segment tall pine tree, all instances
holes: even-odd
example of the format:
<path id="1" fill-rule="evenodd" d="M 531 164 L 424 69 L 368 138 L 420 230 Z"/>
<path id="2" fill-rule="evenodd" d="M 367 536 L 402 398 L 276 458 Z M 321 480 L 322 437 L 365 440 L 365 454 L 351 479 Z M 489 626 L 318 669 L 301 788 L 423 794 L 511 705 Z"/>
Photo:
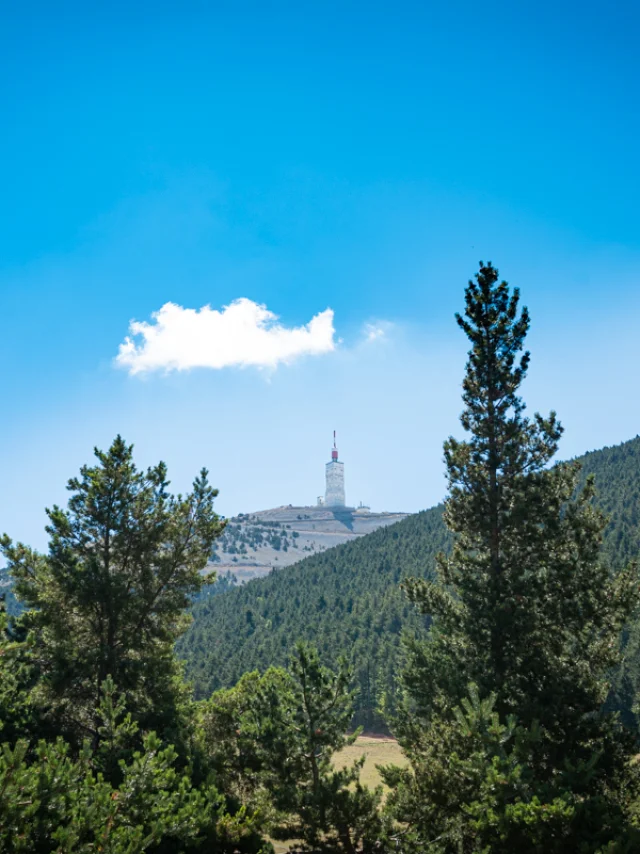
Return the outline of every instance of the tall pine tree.
<path id="1" fill-rule="evenodd" d="M 605 519 L 593 506 L 594 482 L 577 492 L 578 466 L 570 463 L 549 467 L 563 430 L 555 415 L 527 417 L 518 391 L 529 366 L 529 353 L 522 351 L 530 320 L 526 308 L 519 310 L 519 291 L 498 280 L 498 270 L 482 263 L 476 281 L 468 282 L 465 315 L 455 318 L 471 343 L 463 386 L 462 426 L 469 435 L 465 442 L 450 438 L 444 445 L 450 492 L 445 511 L 446 523 L 456 537 L 452 555 L 439 557 L 439 579 L 434 583 L 414 579 L 406 585 L 411 599 L 434 620 L 427 642 L 411 641 L 406 675 L 407 702 L 398 722 L 398 731 L 414 771 L 391 778 L 401 786 L 396 800 L 400 818 L 417 828 L 417 839 L 440 838 L 436 851 L 470 850 L 508 850 L 513 843 L 533 851 L 533 835 L 509 837 L 507 830 L 486 838 L 471 821 L 470 797 L 482 790 L 480 782 L 499 761 L 520 771 L 501 782 L 511 794 L 503 806 L 541 802 L 563 827 L 540 843 L 545 846 L 578 844 L 572 835 L 598 803 L 598 844 L 620 832 L 622 817 L 618 796 L 628 765 L 629 742 L 611 717 L 601 711 L 608 689 L 608 677 L 617 661 L 620 631 L 638 603 L 638 576 L 634 566 L 614 576 L 599 556 Z M 472 763 L 446 779 L 447 758 L 463 756 L 466 749 L 484 756 L 485 765 Z M 608 832 L 600 809 L 605 800 L 616 815 Z M 436 804 L 440 786 L 449 786 L 449 805 Z M 433 774 L 440 761 L 444 777 Z M 580 789 L 580 809 L 572 798 Z M 496 839 L 511 839 L 502 849 Z M 472 701 L 466 700 L 471 683 Z"/>
<path id="2" fill-rule="evenodd" d="M 70 499 L 67 511 L 57 506 L 48 511 L 49 551 L 43 555 L 4 536 L 0 543 L 15 583 L 15 592 L 28 610 L 18 621 L 22 630 L 31 630 L 34 638 L 34 661 L 40 677 L 34 698 L 68 737 L 78 742 L 86 736 L 97 737 L 98 711 L 105 679 L 112 678 L 143 728 L 159 728 L 167 738 L 177 737 L 173 729 L 183 695 L 172 645 L 188 623 L 185 607 L 206 581 L 203 572 L 214 540 L 224 527 L 212 508 L 217 491 L 208 484 L 206 469 L 195 480 L 191 494 L 171 496 L 164 462 L 140 472 L 133 461 L 133 449 L 118 436 L 106 453 L 96 449 L 97 465 L 82 467 L 79 477 L 69 480 Z"/>

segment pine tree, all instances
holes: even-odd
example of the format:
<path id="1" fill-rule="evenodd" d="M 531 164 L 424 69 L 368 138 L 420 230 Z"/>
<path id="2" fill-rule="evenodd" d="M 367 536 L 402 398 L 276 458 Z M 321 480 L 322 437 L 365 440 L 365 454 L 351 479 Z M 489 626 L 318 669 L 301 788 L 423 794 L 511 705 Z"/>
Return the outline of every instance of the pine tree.
<path id="1" fill-rule="evenodd" d="M 518 390 L 527 372 L 530 353 L 521 351 L 530 325 L 527 309 L 519 310 L 519 292 L 498 281 L 498 270 L 482 263 L 475 282 L 468 282 L 465 316 L 456 320 L 471 342 L 463 389 L 462 426 L 470 435 L 466 442 L 450 438 L 444 445 L 450 491 L 444 519 L 456 538 L 451 556 L 438 558 L 439 578 L 433 583 L 415 579 L 406 584 L 411 599 L 434 620 L 427 643 L 411 641 L 405 678 L 408 700 L 397 728 L 416 772 L 404 776 L 405 791 L 396 798 L 409 822 L 420 784 L 425 782 L 425 755 L 445 757 L 443 733 L 457 730 L 454 709 L 459 708 L 473 682 L 480 699 L 489 699 L 500 721 L 512 720 L 521 729 L 513 762 L 525 761 L 528 788 L 513 796 L 526 802 L 536 792 L 553 801 L 558 785 L 581 787 L 583 811 L 562 813 L 574 829 L 597 799 L 619 788 L 627 770 L 629 743 L 612 718 L 601 711 L 608 689 L 608 676 L 617 662 L 620 632 L 638 602 L 638 577 L 634 565 L 614 576 L 599 556 L 605 519 L 593 506 L 594 485 L 591 479 L 578 491 L 579 466 L 570 463 L 549 467 L 563 430 L 555 415 L 527 417 Z M 428 811 L 429 801 L 436 790 L 423 787 L 420 825 L 428 814 L 450 842 L 432 850 L 458 850 L 447 835 L 470 814 L 463 785 L 449 812 Z M 473 832 L 460 850 L 482 850 L 472 846 Z M 492 841 L 492 850 L 511 850 Z"/>
<path id="2" fill-rule="evenodd" d="M 92 854 L 97 851 L 119 854 L 150 852 L 161 854 L 178 851 L 203 851 L 235 852 L 242 849 L 224 839 L 224 801 L 213 787 L 197 789 L 188 776 L 175 770 L 177 755 L 173 747 L 164 745 L 154 732 L 143 737 L 142 750 L 134 752 L 129 762 L 120 762 L 120 784 L 115 789 L 95 768 L 95 758 L 87 742 L 76 759 L 72 757 L 68 746 L 61 738 L 52 744 L 41 740 L 31 755 L 27 742 L 20 739 L 12 748 L 9 744 L 0 745 L 0 849 L 7 854 L 59 854 Z"/>
<path id="3" fill-rule="evenodd" d="M 0 596 L 0 741 L 14 742 L 18 738 L 27 736 L 34 728 L 34 710 L 30 701 L 30 690 L 33 685 L 32 645 L 15 638 L 9 626 L 9 619 L 4 607 L 4 601 Z"/>
<path id="4" fill-rule="evenodd" d="M 111 677 L 143 728 L 159 728 L 168 739 L 177 735 L 171 731 L 183 695 L 173 653 L 173 643 L 189 622 L 184 609 L 206 581 L 203 572 L 214 541 L 224 527 L 212 508 L 217 492 L 209 486 L 205 469 L 195 481 L 190 495 L 169 495 L 166 466 L 162 463 L 140 472 L 133 461 L 133 449 L 118 436 L 107 452 L 96 450 L 97 465 L 82 467 L 80 476 L 69 481 L 70 500 L 67 511 L 55 506 L 48 512 L 49 551 L 45 556 L 4 536 L 1 545 L 15 583 L 15 592 L 29 610 L 18 621 L 23 631 L 29 629 L 35 637 L 35 658 L 40 676 L 36 700 L 54 716 L 64 733 L 78 743 L 87 735 L 98 738 L 98 710 L 104 682 Z"/>
<path id="5" fill-rule="evenodd" d="M 343 660 L 336 673 L 322 666 L 316 649 L 299 642 L 291 658 L 289 671 L 272 667 L 262 676 L 255 672 L 245 674 L 234 688 L 215 692 L 204 707 L 200 728 L 203 735 L 205 751 L 225 792 L 234 793 L 243 805 L 266 816 L 268 833 L 274 838 L 304 840 L 304 846 L 295 850 L 344 854 L 383 850 L 378 841 L 382 834 L 382 823 L 378 812 L 382 790 L 370 790 L 358 781 L 364 758 L 348 766 L 335 768 L 332 761 L 336 753 L 355 742 L 359 731 L 345 734 L 354 713 L 350 669 Z"/>

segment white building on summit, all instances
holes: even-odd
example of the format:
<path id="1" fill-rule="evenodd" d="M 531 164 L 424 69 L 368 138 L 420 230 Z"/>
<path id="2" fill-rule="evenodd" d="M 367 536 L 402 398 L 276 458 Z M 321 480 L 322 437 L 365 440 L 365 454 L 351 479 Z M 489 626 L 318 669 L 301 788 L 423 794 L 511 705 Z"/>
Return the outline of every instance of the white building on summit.
<path id="1" fill-rule="evenodd" d="M 338 460 L 338 452 L 336 444 L 336 435 L 334 430 L 334 442 L 331 454 L 331 461 L 326 464 L 326 487 L 324 503 L 326 506 L 337 507 L 344 507 L 346 503 L 345 497 L 344 474 L 344 463 Z"/>

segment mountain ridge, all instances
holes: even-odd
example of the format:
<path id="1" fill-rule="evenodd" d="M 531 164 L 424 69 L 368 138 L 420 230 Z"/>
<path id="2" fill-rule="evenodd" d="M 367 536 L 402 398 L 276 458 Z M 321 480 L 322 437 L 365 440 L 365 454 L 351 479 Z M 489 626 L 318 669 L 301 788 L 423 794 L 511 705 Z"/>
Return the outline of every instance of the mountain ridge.
<path id="1" fill-rule="evenodd" d="M 395 689 L 393 677 L 399 665 L 401 631 L 416 632 L 426 629 L 429 620 L 415 612 L 400 589 L 401 580 L 409 575 L 432 577 L 437 553 L 450 549 L 453 540 L 442 519 L 443 504 L 435 506 L 345 545 L 338 546 L 195 605 L 193 625 L 177 646 L 200 697 L 217 688 L 233 684 L 243 672 L 285 662 L 293 643 L 300 637 L 315 642 L 325 662 L 332 664 L 341 653 L 352 657 L 359 691 L 358 721 L 370 727 L 380 723 L 376 710 L 383 695 L 392 696 Z M 581 483 L 591 474 L 596 475 L 597 503 L 611 518 L 604 535 L 603 556 L 615 569 L 640 553 L 640 436 L 623 443 L 593 451 L 574 459 L 582 464 Z"/>

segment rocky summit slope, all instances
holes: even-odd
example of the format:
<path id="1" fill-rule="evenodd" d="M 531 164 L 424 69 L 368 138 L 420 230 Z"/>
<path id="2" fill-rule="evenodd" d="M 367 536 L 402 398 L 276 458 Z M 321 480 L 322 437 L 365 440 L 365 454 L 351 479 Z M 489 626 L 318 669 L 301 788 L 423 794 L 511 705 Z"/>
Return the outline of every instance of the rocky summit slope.
<path id="1" fill-rule="evenodd" d="M 240 581 L 268 574 L 274 568 L 288 566 L 309 556 L 352 541 L 362 536 L 406 518 L 407 513 L 376 513 L 364 508 L 332 508 L 321 506 L 298 507 L 290 505 L 246 514 L 229 519 L 223 536 L 217 541 L 213 555 L 213 567 L 220 572 L 231 571 Z"/>

